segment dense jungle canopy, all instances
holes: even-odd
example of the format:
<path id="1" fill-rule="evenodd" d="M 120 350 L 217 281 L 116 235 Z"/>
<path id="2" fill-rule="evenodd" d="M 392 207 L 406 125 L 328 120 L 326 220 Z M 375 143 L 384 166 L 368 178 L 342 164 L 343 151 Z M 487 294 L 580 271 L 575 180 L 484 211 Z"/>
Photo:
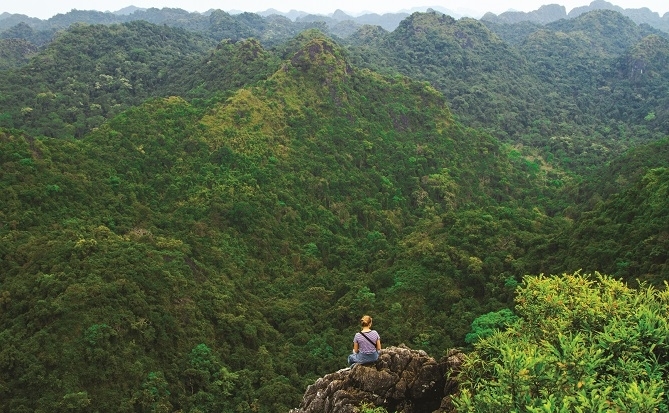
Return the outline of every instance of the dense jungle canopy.
<path id="1" fill-rule="evenodd" d="M 324 374 L 343 367 L 361 314 L 370 313 L 385 343 L 420 348 L 437 357 L 453 346 L 471 350 L 459 411 L 567 411 L 582 402 L 578 392 L 614 399 L 618 409 L 648 411 L 667 405 L 666 289 L 669 265 L 669 34 L 609 10 L 597 10 L 543 25 L 489 23 L 430 12 L 407 15 L 393 31 L 365 24 L 337 33 L 337 25 L 217 11 L 200 17 L 174 9 L 150 9 L 134 21 L 88 21 L 110 16 L 74 11 L 47 23 L 1 15 L 0 34 L 0 412 L 248 412 L 284 412 L 298 405 L 305 387 Z M 587 351 L 589 365 L 560 370 L 579 357 Z M 513 391 L 493 392 L 522 377 Z"/>

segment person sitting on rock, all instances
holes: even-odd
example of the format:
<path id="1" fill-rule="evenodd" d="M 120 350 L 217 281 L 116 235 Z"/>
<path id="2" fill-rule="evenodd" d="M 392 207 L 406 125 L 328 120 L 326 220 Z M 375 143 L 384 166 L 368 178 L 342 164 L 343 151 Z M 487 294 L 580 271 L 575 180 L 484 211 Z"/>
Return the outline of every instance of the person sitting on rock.
<path id="1" fill-rule="evenodd" d="M 355 334 L 353 341 L 353 353 L 348 356 L 348 362 L 350 366 L 356 363 L 370 363 L 376 361 L 379 356 L 378 351 L 381 350 L 381 342 L 380 337 L 377 331 L 371 329 L 372 325 L 372 318 L 365 314 L 361 319 L 361 331 Z"/>

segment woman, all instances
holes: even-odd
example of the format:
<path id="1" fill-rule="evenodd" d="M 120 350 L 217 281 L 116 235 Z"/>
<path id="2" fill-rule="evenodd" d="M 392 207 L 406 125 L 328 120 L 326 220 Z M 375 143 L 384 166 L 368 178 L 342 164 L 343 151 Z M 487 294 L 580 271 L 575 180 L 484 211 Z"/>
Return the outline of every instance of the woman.
<path id="1" fill-rule="evenodd" d="M 371 329 L 372 325 L 372 318 L 365 314 L 361 319 L 361 331 L 355 334 L 353 342 L 353 354 L 349 355 L 348 360 L 349 366 L 358 363 L 367 363 L 376 361 L 379 357 L 378 352 L 381 348 L 381 343 L 379 333 Z"/>

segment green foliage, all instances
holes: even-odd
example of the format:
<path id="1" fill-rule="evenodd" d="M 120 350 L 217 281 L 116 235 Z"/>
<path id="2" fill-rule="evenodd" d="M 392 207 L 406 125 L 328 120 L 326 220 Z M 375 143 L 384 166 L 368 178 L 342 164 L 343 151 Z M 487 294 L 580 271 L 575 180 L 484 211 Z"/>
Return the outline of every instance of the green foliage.
<path id="1" fill-rule="evenodd" d="M 286 21 L 217 12 L 195 18 L 185 11 L 151 9 L 142 14 L 150 21 L 183 17 L 181 27 L 202 32 L 216 28 L 210 37 L 145 22 L 70 27 L 24 65 L 13 59 L 11 69 L 0 71 L 0 142 L 0 369 L 0 410 L 64 411 L 237 411 L 282 412 L 298 405 L 303 389 L 317 377 L 342 367 L 361 313 L 371 313 L 386 345 L 405 343 L 438 354 L 447 348 L 476 342 L 483 380 L 493 380 L 492 364 L 516 373 L 504 376 L 491 409 L 525 408 L 527 394 L 543 398 L 526 409 L 569 410 L 578 404 L 593 409 L 614 398 L 620 410 L 632 411 L 661 397 L 665 355 L 655 333 L 664 329 L 653 308 L 629 315 L 583 286 L 574 297 L 553 291 L 571 286 L 529 282 L 519 291 L 537 291 L 542 300 L 517 307 L 518 322 L 508 309 L 521 274 L 585 268 L 660 284 L 666 277 L 667 142 L 641 146 L 608 165 L 616 151 L 657 137 L 664 129 L 666 40 L 620 21 L 634 41 L 616 44 L 606 13 L 532 32 L 526 42 L 508 45 L 479 22 L 431 13 L 414 13 L 393 33 L 367 27 L 350 39 L 359 46 L 347 49 L 317 30 L 308 30 L 272 50 L 263 48 L 271 39 L 244 39 L 258 33 L 297 31 Z M 527 339 L 521 346 L 505 341 L 512 334 L 493 333 L 509 323 Z M 584 21 L 597 31 L 595 52 L 588 54 Z M 633 108 L 610 95 L 644 98 Z M 548 395 L 549 381 L 566 395 Z M 565 306 L 572 298 L 587 306 Z M 605 167 L 585 178 L 595 165 Z"/>
<path id="2" fill-rule="evenodd" d="M 16 20 L 24 20 L 22 17 L 17 18 L 8 17 L 0 21 L 0 39 L 5 39 L 9 42 L 2 42 L 10 47 L 5 53 L 11 56 L 15 46 L 20 45 L 22 59 L 26 59 L 25 51 L 32 49 L 33 53 L 37 51 L 37 47 L 43 46 L 53 40 L 56 30 L 52 28 L 48 29 L 38 30 L 34 29 L 32 24 L 36 19 L 30 22 Z M 14 21 L 14 25 L 10 24 Z"/>
<path id="3" fill-rule="evenodd" d="M 559 253 L 555 254 L 552 270 L 557 267 L 574 269 L 581 268 L 590 271 L 601 269 L 631 282 L 639 279 L 660 287 L 667 278 L 668 270 L 666 235 L 669 216 L 665 208 L 667 195 L 669 142 L 665 139 L 652 144 L 638 147 L 612 162 L 592 179 L 584 184 L 577 196 L 579 206 L 570 208 L 569 212 L 577 220 L 557 238 L 552 248 L 561 245 Z M 538 250 L 541 255 L 545 250 Z"/>
<path id="4" fill-rule="evenodd" d="M 5 95 L 7 99 L 0 99 L 0 111 L 12 115 L 1 126 L 9 126 L 21 124 L 22 128 L 34 134 L 55 137 L 75 136 L 79 137 L 125 109 L 150 97 L 160 95 L 165 87 L 171 72 L 199 58 L 212 43 L 185 31 L 157 26 L 144 22 L 134 22 L 112 26 L 76 24 L 62 33 L 42 51 L 21 68 L 0 74 L 0 96 Z M 31 108 L 30 112 L 20 112 L 20 108 Z"/>
<path id="5" fill-rule="evenodd" d="M 189 62 L 178 70 L 169 74 L 169 80 L 165 87 L 167 94 L 192 97 L 208 98 L 213 94 L 233 91 L 248 84 L 263 80 L 273 73 L 279 66 L 280 60 L 263 48 L 257 40 L 253 39 L 236 42 L 227 39 L 220 42 L 215 49 L 200 59 Z"/>
<path id="6" fill-rule="evenodd" d="M 490 137 L 455 123 L 442 96 L 431 86 L 402 77 L 387 77 L 349 65 L 344 49 L 313 31 L 272 76 L 226 98 L 188 101 L 177 97 L 149 100 L 114 117 L 81 140 L 32 138 L 17 131 L 3 131 L 0 136 L 2 172 L 2 251 L 0 290 L 3 295 L 4 361 L 25 353 L 25 359 L 3 364 L 16 379 L 6 386 L 28 381 L 9 403 L 17 403 L 50 382 L 44 397 L 26 405 L 52 406 L 65 394 L 84 392 L 100 410 L 202 409 L 222 411 L 256 405 L 266 412 L 284 411 L 297 405 L 303 388 L 316 377 L 339 367 L 350 349 L 350 339 L 362 311 L 372 313 L 386 343 L 408 342 L 434 352 L 461 341 L 476 315 L 501 308 L 505 299 L 481 304 L 497 288 L 506 294 L 503 279 L 489 280 L 486 273 L 511 271 L 516 241 L 542 236 L 523 221 L 527 217 L 548 222 L 537 207 L 535 180 L 521 160 L 508 157 L 509 151 Z M 223 44 L 228 53 L 262 53 L 252 41 L 234 46 Z M 74 373 L 68 381 L 56 380 L 52 359 Z M 526 235 L 510 236 L 513 225 L 525 225 Z M 496 217 L 509 220 L 493 238 Z M 495 258 L 485 258 L 491 244 L 498 246 Z M 499 205 L 503 201 L 519 206 L 521 213 Z M 415 323 L 400 322 L 407 316 Z"/>
<path id="7" fill-rule="evenodd" d="M 362 404 L 360 407 L 360 413 L 388 413 L 387 410 L 382 407 L 376 407 L 370 404 Z"/>
<path id="8" fill-rule="evenodd" d="M 136 391 L 133 395 L 132 402 L 136 409 L 141 412 L 163 413 L 171 412 L 173 407 L 169 400 L 170 392 L 168 389 L 168 384 L 162 372 L 149 372 L 146 379 L 142 384 L 141 389 Z"/>
<path id="9" fill-rule="evenodd" d="M 222 411 L 231 406 L 225 401 L 232 395 L 238 375 L 229 371 L 226 367 L 222 366 L 218 358 L 206 344 L 199 344 L 191 350 L 188 359 L 188 367 L 183 373 L 188 397 L 186 403 L 188 411 Z"/>
<path id="10" fill-rule="evenodd" d="M 5 70 L 19 67 L 27 63 L 30 57 L 37 53 L 37 47 L 29 42 L 28 41 L 12 38 L 7 39 L 0 39 L 0 70 Z"/>
<path id="11" fill-rule="evenodd" d="M 666 342 L 668 298 L 666 291 L 659 291 L 649 287 L 633 290 L 617 280 L 597 274 L 596 279 L 576 273 L 553 277 L 526 277 L 516 296 L 516 310 L 520 318 L 505 331 L 499 331 L 477 343 L 474 352 L 469 355 L 460 377 L 463 379 L 461 393 L 454 401 L 460 412 L 518 411 L 523 412 L 606 411 L 613 410 L 644 412 L 666 411 L 666 372 L 669 348 Z"/>
<path id="12" fill-rule="evenodd" d="M 473 344 L 480 340 L 488 337 L 497 331 L 505 328 L 516 321 L 519 318 L 509 309 L 503 309 L 498 311 L 485 314 L 478 317 L 472 322 L 471 330 L 472 331 L 465 336 L 465 342 L 469 344 Z"/>
<path id="13" fill-rule="evenodd" d="M 623 152 L 632 142 L 644 142 L 664 137 L 667 128 L 644 120 L 647 113 L 664 111 L 667 106 L 666 81 L 667 36 L 646 26 L 638 26 L 629 19 L 613 11 L 600 10 L 544 26 L 526 23 L 500 26 L 464 18 L 459 20 L 434 12 L 412 14 L 393 33 L 373 32 L 365 28 L 348 39 L 355 63 L 384 72 L 399 72 L 431 83 L 446 96 L 455 114 L 467 125 L 482 128 L 502 140 L 533 148 L 543 157 L 581 174 L 605 162 L 609 156 Z M 569 145 L 559 144 L 563 138 L 569 139 Z"/>

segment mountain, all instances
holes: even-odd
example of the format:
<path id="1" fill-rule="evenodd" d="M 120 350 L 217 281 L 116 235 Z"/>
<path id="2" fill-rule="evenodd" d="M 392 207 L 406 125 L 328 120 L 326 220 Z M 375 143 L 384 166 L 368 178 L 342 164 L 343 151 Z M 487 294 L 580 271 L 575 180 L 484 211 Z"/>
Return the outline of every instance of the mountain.
<path id="1" fill-rule="evenodd" d="M 480 20 L 501 24 L 512 24 L 527 21 L 540 24 L 544 24 L 567 18 L 566 7 L 556 4 L 542 6 L 537 10 L 530 12 L 507 11 L 499 15 L 489 12 L 484 15 Z"/>
<path id="2" fill-rule="evenodd" d="M 669 141 L 663 140 L 636 147 L 614 160 L 582 187 L 577 195 L 586 199 L 576 199 L 570 213 L 576 224 L 558 237 L 552 247 L 560 251 L 553 268 L 581 269 L 592 272 L 594 268 L 630 282 L 642 281 L 661 287 L 669 275 L 669 266 L 667 222 L 666 198 L 669 194 Z"/>
<path id="3" fill-rule="evenodd" d="M 116 11 L 112 12 L 117 15 L 129 15 L 134 13 L 138 11 L 146 11 L 146 9 L 145 8 L 141 8 L 134 6 L 130 5 L 132 6 L 125 7 Z"/>
<path id="4" fill-rule="evenodd" d="M 590 402 L 588 396 L 615 388 L 616 394 L 598 399 L 603 410 L 612 399 L 621 412 L 666 404 L 665 292 L 636 287 L 638 279 L 661 287 L 667 272 L 667 90 L 669 43 L 665 33 L 606 9 L 543 25 L 528 23 L 500 25 L 433 12 L 410 14 L 394 31 L 344 20 L 332 24 L 354 32 L 345 39 L 326 34 L 326 23 L 296 23 L 284 16 L 234 15 L 218 10 L 196 15 L 173 8 L 133 12 L 154 20 L 107 24 L 74 23 L 66 28 L 35 29 L 27 23 L 13 26 L 10 32 L 35 38 L 51 33 L 54 39 L 31 51 L 36 43 L 15 37 L 3 39 L 10 48 L 0 74 L 0 374 L 0 411 L 239 411 L 284 412 L 299 405 L 304 388 L 344 365 L 360 315 L 370 313 L 386 347 L 405 345 L 435 358 L 455 347 L 468 351 L 458 404 L 474 411 L 511 411 L 508 380 L 541 389 L 536 394 L 520 389 L 536 407 Z M 396 390 L 417 389 L 395 378 L 384 362 L 367 370 Z M 585 355 L 608 372 L 566 370 Z M 423 397 L 399 394 L 386 406 L 392 409 Z M 577 270 L 607 271 L 616 281 L 595 274 L 582 279 Z M 346 382 L 346 391 L 355 392 L 359 383 Z M 355 372 L 329 376 L 351 380 Z M 524 276 L 577 271 L 559 276 Z M 554 386 L 566 376 L 572 385 Z M 517 360 L 524 368 L 506 368 Z"/>
<path id="5" fill-rule="evenodd" d="M 38 48 L 31 43 L 24 40 L 16 39 L 0 39 L 0 70 L 4 70 L 19 67 L 27 63 L 32 55 L 37 54 Z"/>
<path id="6" fill-rule="evenodd" d="M 22 22 L 0 33 L 0 38 L 9 40 L 22 41 L 28 42 L 38 47 L 41 47 L 51 42 L 55 36 L 56 30 L 47 30 L 39 31 L 35 30 L 27 24 Z"/>
<path id="7" fill-rule="evenodd" d="M 293 10 L 288 11 L 290 12 L 284 13 L 272 8 L 262 12 L 258 12 L 258 14 L 264 17 L 268 17 L 274 15 L 280 15 L 288 18 L 293 21 L 301 17 L 308 15 L 309 13 L 301 11 Z M 243 13 L 240 11 L 232 14 L 238 14 Z"/>
<path id="8" fill-rule="evenodd" d="M 332 15 L 327 16 L 321 15 L 308 14 L 295 18 L 296 22 L 303 22 L 314 23 L 321 22 L 326 24 L 329 32 L 343 38 L 348 37 L 363 25 L 374 25 L 379 26 L 389 31 L 394 30 L 400 23 L 404 19 L 409 15 L 405 13 L 387 13 L 382 15 L 370 13 L 355 17 L 349 15 L 340 10 L 336 10 Z"/>
<path id="9" fill-rule="evenodd" d="M 552 138 L 565 135 L 582 142 L 577 147 L 590 146 L 593 135 L 601 149 L 585 152 L 569 149 L 560 159 L 572 168 L 590 168 L 607 156 L 602 151 L 622 152 L 629 146 L 622 136 L 630 134 L 628 128 L 614 130 L 611 139 L 600 139 L 611 123 L 652 126 L 634 133 L 636 140 L 647 141 L 663 136 L 660 121 L 646 123 L 645 118 L 649 113 L 662 114 L 661 83 L 655 88 L 644 86 L 646 93 L 654 98 L 643 101 L 634 117 L 625 119 L 621 110 L 612 106 L 627 105 L 628 100 L 610 99 L 606 92 L 612 90 L 634 99 L 641 84 L 625 82 L 622 89 L 617 72 L 618 61 L 634 43 L 651 34 L 665 36 L 662 32 L 637 24 L 615 12 L 600 10 L 545 25 L 522 24 L 498 25 L 467 19 L 455 20 L 436 12 L 418 13 L 405 19 L 402 26 L 392 32 L 383 32 L 348 20 L 295 23 L 284 17 L 275 15 L 264 18 L 248 12 L 235 16 L 215 10 L 207 16 L 168 9 L 150 9 L 145 12 L 132 13 L 161 24 L 168 20 L 203 35 L 202 42 L 212 44 L 208 39 L 228 39 L 232 42 L 255 37 L 263 45 L 277 45 L 311 25 L 346 36 L 356 63 L 388 74 L 397 72 L 430 82 L 446 95 L 455 113 L 469 125 L 488 128 L 498 138 L 536 148 L 549 148 L 552 153 L 565 150 L 563 145 Z M 181 69 L 170 71 L 157 87 L 139 98 L 173 93 L 181 95 L 203 85 L 208 59 L 200 46 L 184 53 L 193 57 L 179 63 Z M 46 36 L 53 36 L 53 32 L 37 32 L 25 23 L 1 34 L 25 39 L 40 45 Z M 36 116 L 39 106 L 25 94 L 16 98 L 24 106 L 2 111 L 19 120 L 23 108 L 33 109 L 29 121 Z M 116 113 L 107 111 L 86 126 L 74 116 L 65 124 L 80 123 L 78 134 Z M 61 136 L 67 130 L 61 125 L 47 133 Z M 202 88 L 196 95 L 203 96 L 210 93 Z M 425 30 L 431 37 L 424 37 L 417 30 Z M 18 92 L 10 89 L 7 96 L 15 96 Z M 406 30 L 409 25 L 416 25 L 416 29 Z M 465 35 L 471 45 L 462 42 Z M 42 89 L 31 94 L 47 93 Z M 338 18 L 347 19 L 342 11 Z"/>
<path id="10" fill-rule="evenodd" d="M 364 35 L 354 36 L 349 41 L 359 49 L 360 60 L 379 54 L 390 57 L 385 69 L 392 65 L 397 71 L 421 80 L 429 81 L 446 95 L 454 111 L 467 123 L 474 126 L 488 125 L 491 118 L 497 118 L 502 107 L 509 123 L 498 130 L 508 130 L 530 122 L 516 117 L 529 117 L 532 110 L 527 104 L 535 99 L 527 95 L 542 93 L 533 89 L 541 83 L 531 77 L 527 61 L 481 23 L 473 19 L 464 18 L 456 21 L 451 17 L 435 12 L 412 15 L 403 21 L 399 28 L 391 33 L 376 33 L 374 38 Z M 381 67 L 371 66 L 382 71 Z"/>
<path id="11" fill-rule="evenodd" d="M 392 31 L 396 29 L 402 21 L 410 15 L 403 13 L 386 13 L 381 15 L 373 13 L 368 13 L 357 17 L 355 20 L 358 23 L 362 25 L 372 25 L 381 27 L 388 31 Z"/>
<path id="12" fill-rule="evenodd" d="M 629 18 L 637 24 L 645 24 L 665 32 L 669 32 L 669 13 L 666 13 L 663 17 L 647 8 L 631 9 L 625 9 L 614 5 L 604 0 L 594 0 L 587 6 L 576 7 L 567 13 L 564 7 L 556 4 L 546 5 L 542 6 L 537 10 L 530 12 L 522 12 L 512 11 L 506 12 L 496 15 L 490 12 L 486 13 L 480 20 L 497 24 L 512 24 L 526 21 L 541 24 L 549 23 L 564 19 L 571 19 L 595 10 L 608 10 L 615 11 Z"/>
<path id="13" fill-rule="evenodd" d="M 603 57 L 618 55 L 625 52 L 630 46 L 639 41 L 643 37 L 650 34 L 654 34 L 661 35 L 661 33 L 646 26 L 639 26 L 630 19 L 619 13 L 607 10 L 596 10 L 573 19 L 560 21 L 548 24 L 546 27 L 550 30 L 568 33 L 582 33 L 593 42 L 596 46 L 592 53 L 599 54 Z"/>
<path id="14" fill-rule="evenodd" d="M 122 23 L 137 20 L 145 20 L 159 24 L 163 23 L 193 30 L 203 24 L 203 20 L 215 10 L 210 10 L 204 13 L 191 13 L 181 9 L 165 8 L 161 9 L 153 8 L 148 9 L 129 6 L 114 12 L 102 12 L 90 10 L 75 10 L 44 20 L 17 14 L 3 13 L 0 17 L 0 32 L 20 23 L 25 23 L 34 29 L 39 31 L 65 28 L 74 22 L 84 22 L 92 24 L 105 24 Z M 661 17 L 647 8 L 633 9 L 624 9 L 602 0 L 595 0 L 588 6 L 577 7 L 567 13 L 565 7 L 555 4 L 544 5 L 535 11 L 527 12 L 508 11 L 499 15 L 489 12 L 484 14 L 480 21 L 497 24 L 512 24 L 524 22 L 544 24 L 567 18 L 574 18 L 593 10 L 611 10 L 616 11 L 630 18 L 637 24 L 646 24 L 669 33 L 669 13 Z M 356 27 L 367 24 L 378 25 L 389 31 L 393 31 L 403 19 L 414 13 L 435 11 L 459 19 L 464 15 L 439 6 L 431 7 L 416 7 L 386 14 L 366 13 L 356 16 L 351 16 L 340 10 L 328 15 L 314 15 L 302 11 L 292 10 L 288 12 L 282 12 L 272 8 L 256 13 L 264 18 L 275 16 L 286 17 L 292 22 L 326 23 L 333 34 L 344 38 L 351 33 L 351 29 L 330 23 L 350 20 Z M 229 10 L 230 15 L 255 14 L 236 10 Z"/>
<path id="15" fill-rule="evenodd" d="M 373 312 L 387 343 L 407 342 L 435 352 L 460 342 L 475 315 L 501 307 L 500 284 L 523 265 L 522 254 L 562 224 L 542 212 L 542 201 L 552 190 L 521 157 L 486 134 L 466 128 L 454 119 L 443 96 L 428 84 L 397 76 L 389 77 L 352 66 L 342 48 L 316 31 L 300 35 L 278 68 L 264 79 L 217 99 L 157 98 L 125 110 L 78 139 L 36 137 L 6 128 L 0 136 L 1 190 L 0 315 L 0 368 L 8 374 L 3 381 L 2 411 L 21 405 L 30 410 L 93 405 L 100 411 L 128 411 L 149 406 L 188 410 L 249 410 L 252 403 L 271 413 L 298 405 L 302 389 L 319 375 L 340 366 L 350 348 L 349 335 L 361 312 Z M 71 29 L 81 39 L 106 33 L 98 42 L 128 41 L 135 25 L 150 43 L 153 30 L 166 39 L 179 39 L 174 29 L 137 23 L 117 26 L 82 26 Z M 68 34 L 31 62 L 58 64 L 58 53 L 80 53 L 65 47 Z M 242 43 L 239 54 L 263 56 L 258 42 Z M 174 46 L 151 47 L 154 54 Z M 211 64 L 226 64 L 214 56 Z M 412 323 L 395 321 L 410 316 Z"/>
<path id="16" fill-rule="evenodd" d="M 75 23 L 102 24 L 118 24 L 136 21 L 145 21 L 156 24 L 164 24 L 197 32 L 209 36 L 218 41 L 228 38 L 235 39 L 245 38 L 250 36 L 255 37 L 265 44 L 276 44 L 287 40 L 303 30 L 317 27 L 340 37 L 345 37 L 364 24 L 377 24 L 389 30 L 396 28 L 400 21 L 409 15 L 405 13 L 389 13 L 381 15 L 370 13 L 355 17 L 349 16 L 340 11 L 334 16 L 312 15 L 294 10 L 288 13 L 282 13 L 272 9 L 260 13 L 236 12 L 227 13 L 219 9 L 209 11 L 205 13 L 190 12 L 175 8 L 153 8 L 143 9 L 132 6 L 112 13 L 88 10 L 73 10 L 67 13 L 56 15 L 46 20 L 42 20 L 22 15 L 5 13 L 0 21 L 0 33 L 20 24 L 26 25 L 36 32 L 52 32 L 66 28 Z M 225 26 L 224 30 L 216 26 L 221 24 L 222 16 L 225 16 Z M 350 28 L 340 24 L 346 21 L 350 22 Z"/>
<path id="17" fill-rule="evenodd" d="M 2 13 L 2 19 L 0 19 L 0 32 L 1 32 L 19 24 L 22 23 L 33 25 L 41 23 L 41 19 L 34 18 L 24 15 L 16 14 Z"/>
<path id="18" fill-rule="evenodd" d="M 0 90 L 7 98 L 0 101 L 0 111 L 3 115 L 0 125 L 6 127 L 20 126 L 31 133 L 48 136 L 80 136 L 126 108 L 158 94 L 159 89 L 166 83 L 169 73 L 200 57 L 213 44 L 198 36 L 178 29 L 158 26 L 139 21 L 120 25 L 76 25 L 63 32 L 41 52 L 18 70 L 0 73 Z"/>
<path id="19" fill-rule="evenodd" d="M 658 83 L 656 93 L 646 87 L 644 93 L 654 97 L 645 101 L 639 112 L 646 112 L 641 116 L 627 117 L 620 111 L 610 109 L 611 105 L 631 106 L 630 98 L 638 92 L 638 86 L 626 82 L 623 88 L 617 73 L 619 61 L 635 43 L 650 35 L 664 37 L 664 33 L 646 26 L 639 26 L 617 12 L 598 10 L 574 18 L 543 25 L 527 24 L 509 25 L 509 30 L 500 33 L 514 36 L 514 41 L 506 41 L 495 32 L 502 25 L 488 25 L 472 19 L 456 20 L 436 12 L 411 15 L 392 33 L 365 28 L 345 40 L 351 45 L 355 63 L 388 73 L 395 71 L 429 82 L 446 95 L 455 114 L 469 125 L 486 128 L 499 139 L 539 150 L 542 156 L 558 161 L 570 169 L 581 173 L 605 162 L 607 156 L 624 152 L 629 147 L 628 136 L 639 143 L 662 138 L 666 131 L 657 123 L 648 123 L 644 117 L 649 113 L 663 111 L 663 87 Z M 622 93 L 625 89 L 626 99 L 611 99 L 610 92 Z M 561 136 L 576 145 L 564 145 Z M 626 125 L 619 129 L 610 128 L 612 124 Z"/>
<path id="20" fill-rule="evenodd" d="M 646 142 L 662 138 L 667 133 L 660 120 L 651 120 L 646 118 L 650 113 L 663 112 L 668 100 L 663 92 L 665 88 L 659 78 L 667 73 L 663 66 L 656 66 L 654 73 L 647 73 L 643 82 L 630 81 L 630 53 L 653 54 L 659 63 L 665 60 L 667 38 L 646 26 L 638 26 L 629 19 L 614 11 L 598 10 L 580 16 L 574 19 L 552 23 L 546 26 L 547 30 L 540 30 L 531 35 L 521 47 L 525 55 L 532 58 L 540 77 L 546 81 L 551 81 L 558 93 L 565 97 L 570 96 L 576 108 L 571 109 L 571 117 L 583 125 L 596 125 L 603 135 L 607 136 L 607 150 L 614 154 L 625 150 L 630 134 L 636 142 Z M 622 123 L 629 125 L 629 129 L 614 132 L 607 126 Z M 587 46 L 583 39 L 588 39 Z"/>
<path id="21" fill-rule="evenodd" d="M 243 13 L 233 16 L 221 10 L 213 10 L 204 14 L 192 13 L 182 9 L 162 8 L 136 9 L 132 14 L 122 14 L 107 12 L 73 10 L 64 14 L 58 14 L 47 20 L 34 19 L 19 15 L 12 15 L 8 18 L 0 21 L 0 35 L 9 30 L 16 31 L 15 27 L 19 25 L 26 26 L 36 33 L 45 33 L 52 36 L 54 32 L 65 29 L 76 23 L 99 24 L 118 24 L 141 21 L 183 29 L 203 35 L 215 41 L 227 39 L 236 40 L 254 37 L 266 44 L 277 44 L 287 40 L 301 31 L 311 27 L 324 26 L 323 21 L 316 24 L 299 24 L 275 15 L 264 18 L 252 13 Z M 18 38 L 32 40 L 18 33 Z"/>

